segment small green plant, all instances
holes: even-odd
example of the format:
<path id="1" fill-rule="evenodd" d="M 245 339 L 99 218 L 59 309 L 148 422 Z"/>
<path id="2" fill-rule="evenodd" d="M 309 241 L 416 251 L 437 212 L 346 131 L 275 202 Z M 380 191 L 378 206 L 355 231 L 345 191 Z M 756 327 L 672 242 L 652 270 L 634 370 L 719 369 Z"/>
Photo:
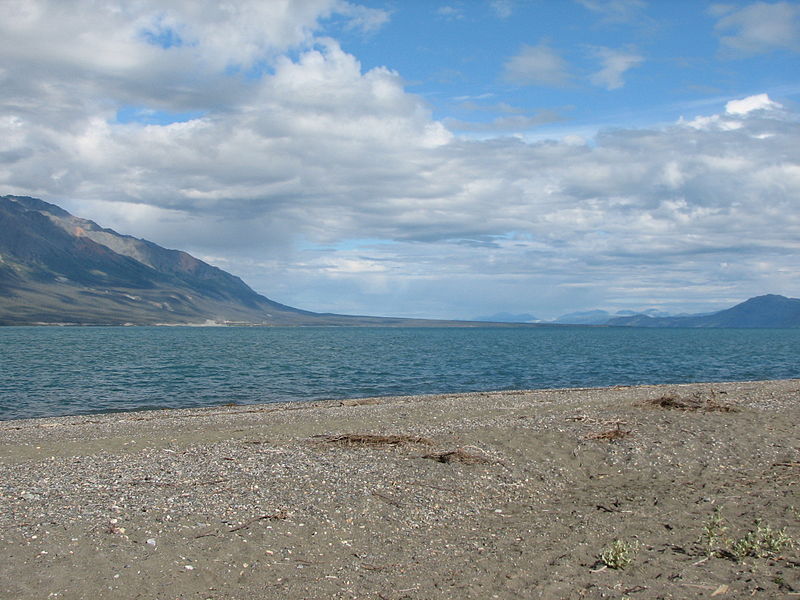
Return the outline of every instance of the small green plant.
<path id="1" fill-rule="evenodd" d="M 724 535 L 727 530 L 724 519 L 721 514 L 722 507 L 716 507 L 711 516 L 704 525 L 698 542 L 704 555 L 709 558 L 719 554 L 721 546 L 726 542 Z"/>
<path id="2" fill-rule="evenodd" d="M 623 540 L 617 539 L 601 552 L 599 558 L 602 563 L 609 568 L 614 569 L 623 569 L 629 566 L 633 562 L 635 555 L 638 550 L 638 542 L 627 542 Z"/>
<path id="3" fill-rule="evenodd" d="M 784 548 L 793 546 L 793 541 L 786 533 L 785 529 L 775 530 L 767 525 L 762 526 L 761 521 L 755 521 L 755 528 L 750 530 L 742 537 L 733 541 L 730 550 L 735 559 L 741 562 L 747 557 L 763 558 L 778 555 Z"/>

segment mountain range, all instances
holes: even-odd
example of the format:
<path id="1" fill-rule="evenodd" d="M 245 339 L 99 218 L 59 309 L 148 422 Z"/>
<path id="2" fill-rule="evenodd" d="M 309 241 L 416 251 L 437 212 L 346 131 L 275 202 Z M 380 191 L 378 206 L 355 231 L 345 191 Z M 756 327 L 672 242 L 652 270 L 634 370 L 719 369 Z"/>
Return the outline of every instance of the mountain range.
<path id="1" fill-rule="evenodd" d="M 0 325 L 47 324 L 94 324 L 98 325 L 153 324 L 338 325 L 473 326 L 545 326 L 554 324 L 534 323 L 534 315 L 501 313 L 476 319 L 493 323 L 320 314 L 284 305 L 255 292 L 239 278 L 179 250 L 166 249 L 151 242 L 103 228 L 92 221 L 75 216 L 53 204 L 28 196 L 1 196 L 0 201 Z M 641 314 L 622 312 L 612 315 L 602 310 L 564 315 L 555 323 L 639 327 L 677 327 L 800 328 L 800 300 L 774 295 L 755 297 L 731 308 L 711 314 L 670 316 L 651 310 Z"/>
<path id="2" fill-rule="evenodd" d="M 612 318 L 607 321 L 605 325 L 614 326 L 656 327 L 723 328 L 800 328 L 800 299 L 789 298 L 779 295 L 770 294 L 751 298 L 731 308 L 709 314 L 682 316 L 654 317 L 643 314 Z"/>
<path id="3" fill-rule="evenodd" d="M 249 324 L 272 325 L 439 325 L 444 322 L 313 313 L 281 304 L 256 293 L 239 278 L 181 251 L 162 248 L 156 244 L 104 228 L 91 221 L 74 216 L 57 206 L 35 198 L 20 196 L 1 196 L 0 201 L 0 325 L 43 324 Z"/>
<path id="4" fill-rule="evenodd" d="M 602 325 L 607 323 L 613 318 L 627 316 L 633 316 L 642 314 L 654 317 L 671 316 L 656 309 L 649 309 L 639 312 L 627 310 L 622 310 L 612 314 L 604 310 L 596 309 L 592 310 L 575 312 L 562 315 L 553 321 L 554 323 L 565 324 Z"/>

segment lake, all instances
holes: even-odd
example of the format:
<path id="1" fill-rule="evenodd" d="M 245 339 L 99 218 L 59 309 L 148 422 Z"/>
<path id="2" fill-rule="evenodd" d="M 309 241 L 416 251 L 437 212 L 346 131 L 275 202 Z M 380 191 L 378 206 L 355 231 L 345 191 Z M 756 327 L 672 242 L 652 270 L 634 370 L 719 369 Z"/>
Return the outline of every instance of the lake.
<path id="1" fill-rule="evenodd" d="M 796 378 L 800 376 L 800 330 L 658 329 L 569 327 L 565 328 L 358 328 L 46 327 L 0 327 L 0 420 L 143 409 L 200 407 L 228 403 L 258 403 L 473 391 Z"/>

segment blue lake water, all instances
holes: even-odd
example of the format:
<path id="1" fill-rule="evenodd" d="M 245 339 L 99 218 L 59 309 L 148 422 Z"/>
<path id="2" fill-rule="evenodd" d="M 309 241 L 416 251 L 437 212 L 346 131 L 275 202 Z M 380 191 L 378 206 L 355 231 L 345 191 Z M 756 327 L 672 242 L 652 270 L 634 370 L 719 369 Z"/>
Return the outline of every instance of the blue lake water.
<path id="1" fill-rule="evenodd" d="M 49 327 L 0 327 L 0 420 L 153 408 L 184 408 L 229 403 L 256 403 L 471 391 L 794 378 L 800 377 L 800 330 L 650 329 L 618 328 L 268 328 L 116 327 L 67 328 Z"/>

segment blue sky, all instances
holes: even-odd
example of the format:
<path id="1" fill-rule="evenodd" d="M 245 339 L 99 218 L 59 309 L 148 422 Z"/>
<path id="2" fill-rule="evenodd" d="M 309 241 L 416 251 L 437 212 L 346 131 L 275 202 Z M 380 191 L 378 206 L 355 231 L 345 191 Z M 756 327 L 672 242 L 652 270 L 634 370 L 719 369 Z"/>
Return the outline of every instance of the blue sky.
<path id="1" fill-rule="evenodd" d="M 688 0 L 645 2 L 583 2 L 533 0 L 497 3 L 472 1 L 436 4 L 431 2 L 369 3 L 371 7 L 387 9 L 392 16 L 376 35 L 343 35 L 342 48 L 358 57 L 365 69 L 390 64 L 407 82 L 408 91 L 421 95 L 432 106 L 434 118 L 447 120 L 455 131 L 470 132 L 469 128 L 459 129 L 455 120 L 484 125 L 513 116 L 534 117 L 544 112 L 555 120 L 530 128 L 540 135 L 590 127 L 652 125 L 660 120 L 666 123 L 709 106 L 720 110 L 728 99 L 767 92 L 782 96 L 800 91 L 796 77 L 798 43 L 746 52 L 721 40 L 742 30 L 735 19 L 727 28 L 718 15 L 736 16 L 735 3 L 726 13 L 722 5 Z M 527 56 L 557 60 L 552 70 L 514 77 L 514 59 Z M 619 63 L 604 76 L 600 73 L 616 57 Z M 747 8 L 747 3 L 739 3 L 739 12 Z M 757 7 L 784 6 L 755 3 Z"/>
<path id="2" fill-rule="evenodd" d="M 11 0 L 0 4 L 0 191 L 38 196 L 119 231 L 185 250 L 240 276 L 269 298 L 314 311 L 463 319 L 497 312 L 530 313 L 545 319 L 576 310 L 661 309 L 672 313 L 719 309 L 763 292 L 800 296 L 800 274 L 796 268 L 800 241 L 800 3 L 791 1 L 522 0 L 416 1 L 274 0 L 227 3 L 182 0 L 94 3 L 87 0 Z"/>

